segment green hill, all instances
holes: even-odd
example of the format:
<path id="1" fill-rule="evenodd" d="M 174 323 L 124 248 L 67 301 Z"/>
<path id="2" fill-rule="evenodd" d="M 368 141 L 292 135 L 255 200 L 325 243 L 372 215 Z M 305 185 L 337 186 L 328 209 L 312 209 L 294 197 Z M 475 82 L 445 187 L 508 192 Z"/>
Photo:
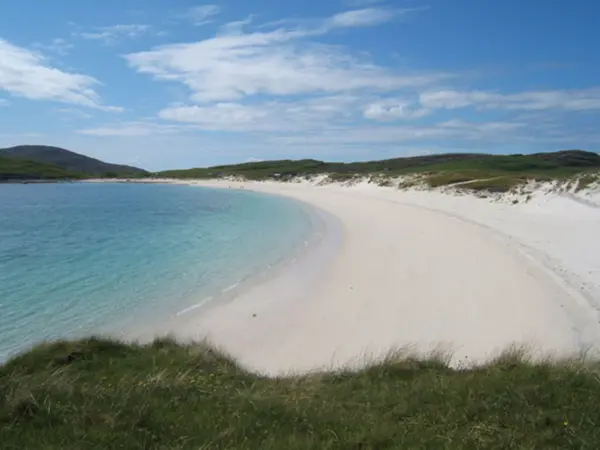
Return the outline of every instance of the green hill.
<path id="1" fill-rule="evenodd" d="M 376 175 L 386 177 L 414 174 L 421 174 L 434 186 L 479 180 L 488 180 L 488 182 L 471 185 L 473 189 L 487 186 L 501 190 L 530 178 L 541 180 L 566 178 L 578 174 L 600 170 L 600 154 L 579 150 L 562 151 L 527 155 L 453 154 L 444 154 L 350 163 L 325 162 L 311 159 L 303 160 L 288 160 L 268 161 L 182 170 L 175 170 L 160 172 L 154 175 L 161 177 L 184 178 L 210 178 L 230 176 L 239 176 L 251 180 L 274 179 L 284 180 L 299 176 L 307 176 L 328 173 L 333 180 L 344 180 L 359 176 Z"/>
<path id="2" fill-rule="evenodd" d="M 83 178 L 84 175 L 66 170 L 58 166 L 51 164 L 46 164 L 20 158 L 0 157 L 0 182 L 21 181 L 61 180 L 78 179 Z"/>
<path id="3" fill-rule="evenodd" d="M 441 359 L 418 360 L 397 357 L 357 372 L 342 372 L 273 379 L 250 374 L 227 358 L 201 345 L 180 345 L 165 339 L 146 346 L 128 345 L 106 340 L 91 339 L 40 346 L 0 366 L 0 449 L 41 449 L 258 449 L 263 450 L 358 449 L 600 449 L 600 389 L 598 365 L 566 362 L 532 364 L 512 353 L 484 367 L 470 370 L 450 370 Z"/>
<path id="4" fill-rule="evenodd" d="M 52 164 L 70 172 L 74 172 L 84 174 L 91 176 L 103 176 L 108 174 L 115 176 L 141 176 L 147 173 L 145 170 L 130 166 L 113 164 L 108 163 L 61 148 L 49 146 L 31 145 L 24 145 L 4 149 L 0 149 L 0 157 L 19 158 L 45 164 Z"/>

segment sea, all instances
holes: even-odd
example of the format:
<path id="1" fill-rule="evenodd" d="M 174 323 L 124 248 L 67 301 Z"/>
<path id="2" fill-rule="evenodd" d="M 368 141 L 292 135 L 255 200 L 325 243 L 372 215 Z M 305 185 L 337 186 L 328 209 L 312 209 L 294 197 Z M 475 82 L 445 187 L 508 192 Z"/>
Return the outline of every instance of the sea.
<path id="1" fill-rule="evenodd" d="M 315 226 L 315 215 L 303 204 L 290 199 L 237 189 L 216 189 L 179 185 L 127 183 L 59 183 L 55 184 L 0 184 L 0 363 L 40 342 L 122 332 L 142 325 L 146 327 L 192 311 L 202 305 L 213 302 L 242 285 L 268 273 L 307 245 Z"/>

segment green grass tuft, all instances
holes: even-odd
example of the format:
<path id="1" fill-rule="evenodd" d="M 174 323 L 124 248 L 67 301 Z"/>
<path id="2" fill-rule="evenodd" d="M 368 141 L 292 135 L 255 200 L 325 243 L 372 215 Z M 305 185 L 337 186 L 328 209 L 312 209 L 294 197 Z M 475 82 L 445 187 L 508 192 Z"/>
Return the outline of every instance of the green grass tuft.
<path id="1" fill-rule="evenodd" d="M 271 379 L 248 373 L 229 358 L 203 344 L 181 345 L 168 338 L 146 345 L 129 345 L 105 339 L 94 338 L 40 345 L 0 366 L 0 449 L 385 449 L 389 448 L 506 449 L 526 448 L 561 449 L 597 449 L 600 445 L 600 385 L 597 364 L 572 362 L 531 362 L 520 349 L 510 351 L 483 368 L 451 370 L 443 352 L 423 360 L 396 354 L 381 362 L 359 371 L 343 371 L 277 379 Z"/>
<path id="2" fill-rule="evenodd" d="M 599 183 L 600 181 L 600 177 L 598 173 L 588 173 L 590 174 L 585 174 L 578 179 L 577 181 L 576 192 L 578 192 L 585 189 L 589 187 L 595 183 Z"/>
<path id="3" fill-rule="evenodd" d="M 470 173 L 457 173 L 450 172 L 446 173 L 441 173 L 428 176 L 425 180 L 430 187 L 438 187 L 450 185 L 454 184 L 459 183 L 469 182 L 476 179 L 476 174 Z M 487 176 L 484 174 L 484 178 Z"/>
<path id="4" fill-rule="evenodd" d="M 475 191 L 482 191 L 502 193 L 510 191 L 518 186 L 523 184 L 528 180 L 527 179 L 508 176 L 497 177 L 484 180 L 480 180 L 468 183 L 461 186 L 464 189 Z"/>

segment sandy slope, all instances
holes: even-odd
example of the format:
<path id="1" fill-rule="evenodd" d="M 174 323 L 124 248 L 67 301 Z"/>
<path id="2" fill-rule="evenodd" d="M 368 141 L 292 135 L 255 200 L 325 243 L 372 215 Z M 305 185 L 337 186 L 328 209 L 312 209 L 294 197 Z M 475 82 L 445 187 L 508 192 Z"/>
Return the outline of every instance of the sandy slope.
<path id="1" fill-rule="evenodd" d="M 257 286 L 233 301 L 216 307 L 178 326 L 175 331 L 180 336 L 197 338 L 208 337 L 249 367 L 266 373 L 275 374 L 359 363 L 369 356 L 379 357 L 393 348 L 411 347 L 424 353 L 438 347 L 454 350 L 454 364 L 483 361 L 513 343 L 526 343 L 538 351 L 569 355 L 600 341 L 600 327 L 593 299 L 597 294 L 600 247 L 592 232 L 600 229 L 599 210 L 581 205 L 557 206 L 556 210 L 533 201 L 527 209 L 510 205 L 499 205 L 471 197 L 454 197 L 437 193 L 401 192 L 365 184 L 350 188 L 333 185 L 318 187 L 309 184 L 243 183 L 244 188 L 293 197 L 322 209 L 337 217 L 343 228 L 343 242 L 333 261 L 320 271 L 320 277 L 307 285 L 301 275 L 292 271 L 268 283 Z M 202 185 L 239 187 L 239 183 L 202 181 Z"/>

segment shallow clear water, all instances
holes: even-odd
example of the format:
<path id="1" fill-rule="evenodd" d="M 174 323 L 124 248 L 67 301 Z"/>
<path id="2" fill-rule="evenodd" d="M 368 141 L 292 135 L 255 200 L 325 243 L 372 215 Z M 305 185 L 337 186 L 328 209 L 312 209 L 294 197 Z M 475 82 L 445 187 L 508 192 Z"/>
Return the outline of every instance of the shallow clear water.
<path id="1" fill-rule="evenodd" d="M 193 307 L 204 299 L 217 296 L 241 281 L 260 273 L 302 246 L 311 233 L 313 224 L 310 213 L 299 203 L 282 198 L 243 191 L 209 189 L 185 186 L 149 184 L 76 184 L 57 184 L 0 185 L 0 361 L 42 340 L 118 331 L 141 324 L 157 323 Z"/>

